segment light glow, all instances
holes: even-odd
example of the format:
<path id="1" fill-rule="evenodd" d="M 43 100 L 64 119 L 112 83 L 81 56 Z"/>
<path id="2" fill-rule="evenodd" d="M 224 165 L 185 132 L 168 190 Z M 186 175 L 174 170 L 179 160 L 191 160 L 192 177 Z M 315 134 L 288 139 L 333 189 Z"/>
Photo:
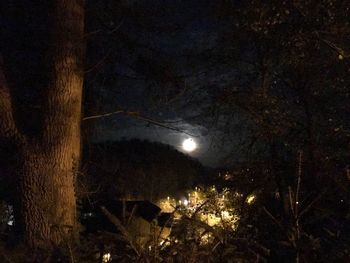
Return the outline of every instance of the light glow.
<path id="1" fill-rule="evenodd" d="M 247 197 L 246 202 L 249 204 L 251 204 L 255 201 L 256 197 L 255 195 L 251 195 Z"/>
<path id="2" fill-rule="evenodd" d="M 183 140 L 182 146 L 183 150 L 187 151 L 185 152 L 190 152 L 194 151 L 197 147 L 197 145 L 195 141 L 191 138 L 190 138 Z"/>
<path id="3" fill-rule="evenodd" d="M 111 261 L 111 254 L 110 253 L 107 253 L 103 254 L 102 258 L 102 262 L 106 263 Z"/>

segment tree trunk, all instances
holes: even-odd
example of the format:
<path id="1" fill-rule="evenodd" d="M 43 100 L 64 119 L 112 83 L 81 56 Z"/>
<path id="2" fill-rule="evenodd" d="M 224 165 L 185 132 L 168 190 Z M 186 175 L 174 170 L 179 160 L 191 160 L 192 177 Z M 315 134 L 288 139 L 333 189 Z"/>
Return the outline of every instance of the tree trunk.
<path id="1" fill-rule="evenodd" d="M 6 132 L 0 132 L 0 137 L 16 140 L 17 149 L 18 167 L 16 167 L 18 192 L 15 205 L 15 215 L 16 225 L 20 227 L 21 232 L 24 242 L 33 247 L 41 247 L 56 246 L 70 238 L 76 229 L 76 217 L 75 176 L 80 157 L 80 130 L 83 76 L 83 66 L 82 62 L 84 50 L 83 40 L 84 22 L 84 10 L 83 1 L 71 0 L 57 0 L 51 1 L 48 14 L 52 20 L 50 27 L 50 37 L 47 58 L 47 73 L 48 84 L 45 91 L 42 116 L 43 122 L 41 133 L 34 136 L 27 136 L 19 131 L 16 127 L 16 122 L 13 117 L 13 109 L 9 88 L 6 84 L 3 69 L 0 69 L 1 82 L 0 93 L 0 129 Z"/>

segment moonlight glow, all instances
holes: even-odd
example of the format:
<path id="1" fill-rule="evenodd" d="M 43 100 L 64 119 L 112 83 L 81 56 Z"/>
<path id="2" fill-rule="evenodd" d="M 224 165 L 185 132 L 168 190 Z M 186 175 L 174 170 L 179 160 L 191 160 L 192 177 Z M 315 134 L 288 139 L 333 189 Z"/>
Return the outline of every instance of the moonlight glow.
<path id="1" fill-rule="evenodd" d="M 193 139 L 189 138 L 185 140 L 184 140 L 182 144 L 182 147 L 185 151 L 190 152 L 194 151 L 197 147 L 197 145 Z"/>

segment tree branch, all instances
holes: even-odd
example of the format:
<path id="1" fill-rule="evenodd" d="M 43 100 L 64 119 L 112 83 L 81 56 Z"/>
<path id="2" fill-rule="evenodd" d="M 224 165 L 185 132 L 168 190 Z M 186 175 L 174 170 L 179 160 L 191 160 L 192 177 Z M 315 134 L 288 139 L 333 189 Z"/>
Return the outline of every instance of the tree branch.
<path id="1" fill-rule="evenodd" d="M 103 114 L 94 115 L 86 117 L 83 118 L 83 121 L 94 119 L 102 118 L 107 117 L 113 115 L 124 113 L 126 112 L 123 110 L 118 110 L 116 111 L 115 111 Z"/>
<path id="2" fill-rule="evenodd" d="M 103 214 L 108 218 L 110 222 L 114 224 L 117 229 L 121 232 L 123 237 L 124 237 L 125 241 L 127 241 L 132 249 L 133 249 L 135 253 L 139 256 L 141 255 L 139 251 L 139 249 L 135 243 L 134 244 L 133 238 L 126 228 L 123 226 L 119 219 L 108 211 L 105 207 L 101 206 L 100 208 Z"/>
<path id="3" fill-rule="evenodd" d="M 149 123 L 154 125 L 160 127 L 175 131 L 181 133 L 183 133 L 192 137 L 198 137 L 198 136 L 187 132 L 179 128 L 172 126 L 169 125 L 165 123 L 148 117 L 142 116 L 139 112 L 135 112 L 122 110 L 118 110 L 112 112 L 101 114 L 85 117 L 84 116 L 83 121 L 101 118 L 107 117 L 118 114 L 123 114 L 130 117 Z"/>

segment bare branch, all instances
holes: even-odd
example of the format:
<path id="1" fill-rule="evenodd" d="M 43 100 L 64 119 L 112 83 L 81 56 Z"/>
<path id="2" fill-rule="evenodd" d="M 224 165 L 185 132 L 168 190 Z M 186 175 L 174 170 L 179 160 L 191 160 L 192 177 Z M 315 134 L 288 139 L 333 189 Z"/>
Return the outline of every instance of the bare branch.
<path id="1" fill-rule="evenodd" d="M 303 151 L 300 151 L 299 153 L 298 168 L 298 172 L 297 185 L 295 197 L 295 216 L 298 217 L 299 200 L 300 190 L 301 181 L 302 169 Z"/>
<path id="2" fill-rule="evenodd" d="M 293 196 L 292 190 L 290 186 L 288 186 L 289 201 L 290 205 L 290 209 L 294 217 L 296 215 L 295 212 L 294 208 L 295 208 L 294 206 L 295 202 Z"/>
<path id="3" fill-rule="evenodd" d="M 139 257 L 140 255 L 140 253 L 138 249 L 134 243 L 132 237 L 125 227 L 122 224 L 119 219 L 109 212 L 105 207 L 101 206 L 101 210 L 105 216 L 109 219 L 109 221 L 115 225 L 117 229 L 121 232 L 125 240 L 129 243 L 131 247 Z"/>
<path id="4" fill-rule="evenodd" d="M 263 209 L 266 214 L 277 224 L 275 225 L 278 225 L 280 229 L 284 232 L 285 232 L 285 229 L 281 223 L 267 210 L 265 206 L 263 206 Z"/>
<path id="5" fill-rule="evenodd" d="M 84 116 L 83 121 L 88 120 L 101 118 L 106 117 L 113 115 L 119 114 L 121 113 L 125 113 L 125 111 L 123 110 L 119 110 L 117 111 L 111 112 L 103 114 L 95 115 L 87 117 L 85 117 Z"/>
<path id="6" fill-rule="evenodd" d="M 101 118 L 112 116 L 112 115 L 123 114 L 130 117 L 141 120 L 154 125 L 160 127 L 175 131 L 177 132 L 186 134 L 192 137 L 198 137 L 198 136 L 187 132 L 179 128 L 172 126 L 168 125 L 167 123 L 143 116 L 138 112 L 127 111 L 123 110 L 118 110 L 116 111 L 102 114 L 85 117 L 84 116 L 83 121 Z"/>
<path id="7" fill-rule="evenodd" d="M 94 70 L 103 65 L 104 63 L 107 59 L 111 53 L 111 52 L 110 48 L 106 53 L 101 59 L 88 69 L 84 71 L 86 72 L 83 73 L 89 73 Z"/>
<path id="8" fill-rule="evenodd" d="M 298 217 L 300 218 L 307 212 L 311 209 L 316 202 L 318 202 L 325 193 L 327 191 L 323 191 L 325 192 L 320 193 L 312 202 L 299 213 Z"/>

